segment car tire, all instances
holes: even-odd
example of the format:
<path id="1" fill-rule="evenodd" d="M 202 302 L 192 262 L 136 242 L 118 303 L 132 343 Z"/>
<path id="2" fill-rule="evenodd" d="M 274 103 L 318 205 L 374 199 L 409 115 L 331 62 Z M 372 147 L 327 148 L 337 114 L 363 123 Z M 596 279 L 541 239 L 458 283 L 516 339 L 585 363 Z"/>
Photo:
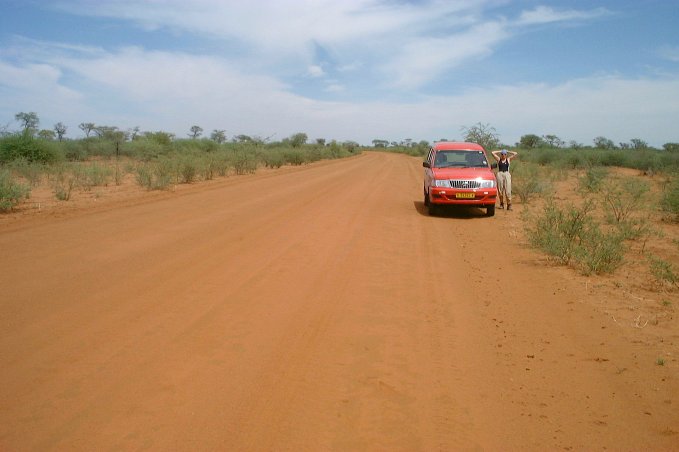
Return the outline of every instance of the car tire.
<path id="1" fill-rule="evenodd" d="M 488 205 L 486 209 L 486 216 L 490 217 L 495 215 L 495 205 Z"/>
<path id="2" fill-rule="evenodd" d="M 429 207 L 430 203 L 429 198 L 429 196 L 425 189 L 424 194 L 424 205 L 427 207 Z"/>

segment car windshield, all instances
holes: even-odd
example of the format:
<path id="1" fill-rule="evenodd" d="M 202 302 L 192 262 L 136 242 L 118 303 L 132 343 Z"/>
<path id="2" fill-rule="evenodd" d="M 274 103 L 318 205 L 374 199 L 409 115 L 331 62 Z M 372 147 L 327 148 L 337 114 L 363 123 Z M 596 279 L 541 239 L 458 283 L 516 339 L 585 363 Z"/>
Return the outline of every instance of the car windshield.
<path id="1" fill-rule="evenodd" d="M 483 167 L 487 167 L 488 163 L 484 154 L 482 151 L 460 150 L 448 150 L 444 151 L 437 151 L 434 163 L 434 168 L 459 167 L 464 168 Z"/>

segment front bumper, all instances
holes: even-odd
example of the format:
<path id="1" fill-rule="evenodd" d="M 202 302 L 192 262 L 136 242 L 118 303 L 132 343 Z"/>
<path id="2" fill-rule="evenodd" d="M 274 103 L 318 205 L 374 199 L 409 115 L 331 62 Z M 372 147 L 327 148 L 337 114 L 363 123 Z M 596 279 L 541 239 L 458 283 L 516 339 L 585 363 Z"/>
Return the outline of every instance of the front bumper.
<path id="1" fill-rule="evenodd" d="M 439 205 L 473 205 L 486 206 L 495 204 L 497 196 L 497 188 L 484 188 L 464 190 L 460 190 L 452 188 L 442 188 L 430 187 L 430 202 Z"/>

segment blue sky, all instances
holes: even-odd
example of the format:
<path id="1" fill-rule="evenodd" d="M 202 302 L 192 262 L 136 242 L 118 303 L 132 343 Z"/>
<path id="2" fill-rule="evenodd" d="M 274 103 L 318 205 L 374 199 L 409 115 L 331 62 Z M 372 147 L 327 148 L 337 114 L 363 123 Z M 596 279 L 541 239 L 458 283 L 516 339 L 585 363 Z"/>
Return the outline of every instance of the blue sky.
<path id="1" fill-rule="evenodd" d="M 594 137 L 605 136 L 617 143 L 639 138 L 657 147 L 679 139 L 679 0 L 583 0 L 561 1 L 502 0 L 178 0 L 58 0 L 52 1 L 0 0 L 0 127 L 13 131 L 19 127 L 13 116 L 19 112 L 37 112 L 43 129 L 60 122 L 68 126 L 67 138 L 83 136 L 77 125 L 83 122 L 147 131 L 167 131 L 186 138 L 192 125 L 200 125 L 208 136 L 213 129 L 225 130 L 228 138 L 241 134 L 281 139 L 301 131 L 314 138 L 350 140 L 369 145 L 373 139 L 429 141 L 463 138 L 462 127 L 480 123 L 493 125 L 504 143 L 512 145 L 524 134 L 556 135 L 563 140 L 591 144 Z"/>

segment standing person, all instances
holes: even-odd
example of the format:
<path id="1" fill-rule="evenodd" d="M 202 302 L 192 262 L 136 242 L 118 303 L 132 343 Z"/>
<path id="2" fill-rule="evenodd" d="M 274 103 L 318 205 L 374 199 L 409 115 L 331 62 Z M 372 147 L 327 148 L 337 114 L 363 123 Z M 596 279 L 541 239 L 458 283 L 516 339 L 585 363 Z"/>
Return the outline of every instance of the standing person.
<path id="1" fill-rule="evenodd" d="M 497 161 L 498 169 L 497 177 L 498 189 L 500 203 L 499 208 L 504 210 L 504 202 L 506 199 L 507 206 L 507 210 L 512 210 L 511 197 L 511 175 L 509 171 L 511 160 L 519 154 L 514 151 L 508 151 L 504 149 L 500 151 L 492 151 L 492 154 Z"/>

